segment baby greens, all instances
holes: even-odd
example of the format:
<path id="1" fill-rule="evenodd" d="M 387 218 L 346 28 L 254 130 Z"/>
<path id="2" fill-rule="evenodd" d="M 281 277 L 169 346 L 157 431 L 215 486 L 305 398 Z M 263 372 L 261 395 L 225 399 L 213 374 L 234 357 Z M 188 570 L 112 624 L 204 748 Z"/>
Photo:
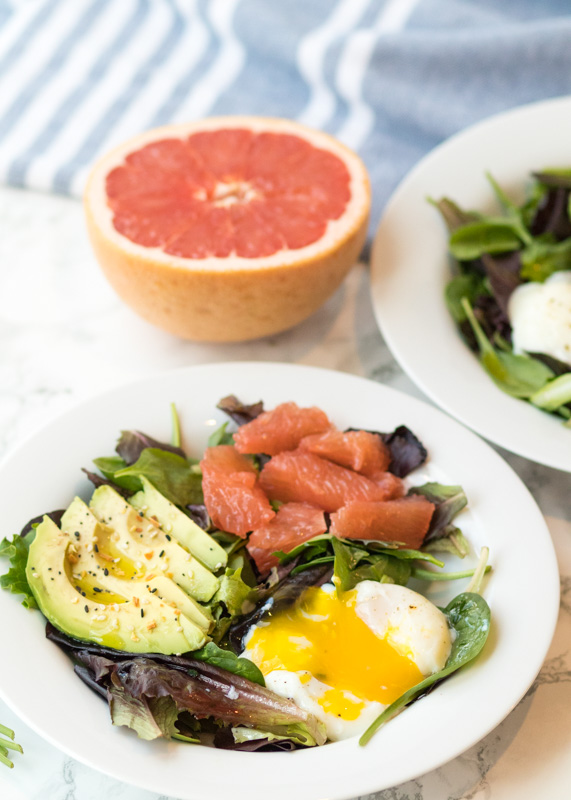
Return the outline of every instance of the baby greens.
<path id="1" fill-rule="evenodd" d="M 510 296 L 520 284 L 532 281 L 542 282 L 558 271 L 571 270 L 571 171 L 567 169 L 550 169 L 534 174 L 534 182 L 524 203 L 516 204 L 491 176 L 487 176 L 495 195 L 503 210 L 503 216 L 488 215 L 473 211 L 465 211 L 448 198 L 431 201 L 440 212 L 449 230 L 449 251 L 457 263 L 456 273 L 445 287 L 445 300 L 450 313 L 467 343 L 479 356 L 481 364 L 500 389 L 514 397 L 527 401 L 541 409 L 569 420 L 571 416 L 571 370 L 568 365 L 559 364 L 556 373 L 552 368 L 552 359 L 540 353 L 514 354 L 511 343 L 511 326 L 507 311 Z"/>

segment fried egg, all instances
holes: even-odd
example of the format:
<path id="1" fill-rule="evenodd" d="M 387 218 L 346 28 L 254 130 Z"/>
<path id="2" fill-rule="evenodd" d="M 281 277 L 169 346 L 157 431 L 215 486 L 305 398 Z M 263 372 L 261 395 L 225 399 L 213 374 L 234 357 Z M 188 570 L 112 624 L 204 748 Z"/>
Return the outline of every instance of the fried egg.
<path id="1" fill-rule="evenodd" d="M 508 313 L 512 330 L 513 351 L 519 354 L 527 352 L 543 353 L 571 365 L 571 271 L 561 271 L 553 274 L 542 283 L 532 282 L 523 284 L 516 288 L 509 300 Z"/>
<path id="2" fill-rule="evenodd" d="M 313 714 L 326 725 L 328 740 L 335 741 L 362 733 L 383 709 L 428 675 L 443 668 L 449 656 L 452 644 L 451 633 L 444 614 L 425 597 L 405 587 L 364 580 L 354 590 L 338 594 L 332 585 L 306 589 L 297 604 L 272 616 L 252 629 L 247 638 L 243 655 L 256 663 L 264 675 L 267 686 L 281 696 L 291 699 L 301 708 Z"/>

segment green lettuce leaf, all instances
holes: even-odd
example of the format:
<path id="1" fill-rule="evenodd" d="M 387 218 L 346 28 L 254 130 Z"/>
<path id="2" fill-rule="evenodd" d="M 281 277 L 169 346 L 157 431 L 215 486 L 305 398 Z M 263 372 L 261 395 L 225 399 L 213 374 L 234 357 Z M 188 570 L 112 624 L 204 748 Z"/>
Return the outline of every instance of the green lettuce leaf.
<path id="1" fill-rule="evenodd" d="M 137 490 L 142 488 L 139 476 L 143 475 L 150 481 L 161 494 L 177 505 L 183 507 L 189 504 L 198 504 L 203 502 L 203 498 L 201 486 L 202 478 L 200 471 L 197 467 L 192 465 L 180 455 L 156 448 L 145 448 L 136 462 L 129 466 L 121 468 L 114 472 L 110 479 L 120 484 L 126 478 L 135 479 L 137 483 Z"/>
<path id="2" fill-rule="evenodd" d="M 37 605 L 26 576 L 26 568 L 28 557 L 29 547 L 35 535 L 35 531 L 30 531 L 25 537 L 15 536 L 11 542 L 5 537 L 0 544 L 0 557 L 4 557 L 9 559 L 11 566 L 7 573 L 0 576 L 0 587 L 15 594 L 23 595 L 22 605 L 33 610 Z"/>

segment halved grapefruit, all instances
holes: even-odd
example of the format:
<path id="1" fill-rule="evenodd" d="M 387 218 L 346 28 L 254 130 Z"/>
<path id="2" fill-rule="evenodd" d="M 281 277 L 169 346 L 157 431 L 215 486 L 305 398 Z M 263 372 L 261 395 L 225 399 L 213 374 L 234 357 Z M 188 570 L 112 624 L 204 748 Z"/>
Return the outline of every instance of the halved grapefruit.
<path id="1" fill-rule="evenodd" d="M 99 263 L 116 292 L 142 317 L 175 335 L 196 340 L 237 341 L 259 337 L 287 329 L 309 316 L 333 293 L 358 257 L 365 238 L 370 204 L 370 190 L 366 169 L 357 155 L 329 136 L 289 120 L 248 117 L 225 117 L 160 128 L 143 133 L 103 157 L 94 167 L 86 188 L 85 205 L 89 234 Z"/>

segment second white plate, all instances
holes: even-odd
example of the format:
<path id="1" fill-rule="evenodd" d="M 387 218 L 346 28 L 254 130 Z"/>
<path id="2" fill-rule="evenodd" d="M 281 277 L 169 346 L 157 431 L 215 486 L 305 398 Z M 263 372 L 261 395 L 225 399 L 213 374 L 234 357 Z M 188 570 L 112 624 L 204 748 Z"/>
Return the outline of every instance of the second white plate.
<path id="1" fill-rule="evenodd" d="M 532 171 L 551 166 L 569 166 L 571 162 L 571 97 L 567 97 L 518 108 L 488 119 L 451 138 L 426 156 L 400 184 L 388 204 L 376 235 L 372 257 L 372 295 L 376 318 L 383 335 L 399 364 L 428 396 L 449 413 L 491 441 L 515 453 L 548 466 L 571 472 L 571 430 L 565 428 L 560 420 L 504 393 L 496 386 L 461 339 L 444 303 L 444 288 L 451 275 L 447 251 L 447 232 L 438 212 L 426 199 L 448 196 L 467 209 L 489 210 L 493 209 L 493 193 L 484 173 L 490 172 L 510 196 L 523 198 L 524 188 Z"/>

